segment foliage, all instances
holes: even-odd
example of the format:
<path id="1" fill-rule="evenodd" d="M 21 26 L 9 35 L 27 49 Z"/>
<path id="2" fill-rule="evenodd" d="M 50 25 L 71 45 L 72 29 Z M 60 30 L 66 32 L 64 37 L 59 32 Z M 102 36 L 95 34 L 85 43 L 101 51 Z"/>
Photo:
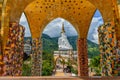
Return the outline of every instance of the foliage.
<path id="1" fill-rule="evenodd" d="M 92 42 L 88 40 L 87 43 L 88 41 L 87 45 L 88 43 L 88 57 L 91 58 L 96 57 L 94 56 L 99 56 L 100 52 L 99 53 L 99 48 L 98 44 Z"/>
<path id="2" fill-rule="evenodd" d="M 76 61 L 73 63 L 72 64 L 73 60 L 72 62 L 69 58 L 67 63 L 66 61 L 65 63 L 68 67 L 69 65 L 69 67 L 71 71 L 71 73 L 73 73 L 77 75 L 78 74 L 78 70 L 77 69 L 73 67 L 73 65 L 77 67 L 77 63 L 74 63 L 78 61 Z"/>
<path id="3" fill-rule="evenodd" d="M 53 54 L 49 53 L 43 52 L 42 59 L 43 57 L 42 70 L 42 76 L 47 76 L 52 75 L 53 67 L 54 66 L 53 63 Z M 31 76 L 31 59 L 29 58 L 25 61 L 24 62 L 22 67 L 24 68 L 22 68 L 23 70 L 22 76 Z"/>
<path id="4" fill-rule="evenodd" d="M 51 63 L 52 65 L 53 59 L 53 54 L 52 53 L 48 53 L 44 51 L 43 50 L 42 59 L 45 60 L 49 60 Z"/>
<path id="5" fill-rule="evenodd" d="M 48 76 L 52 75 L 53 67 L 54 66 L 53 63 L 53 54 L 45 52 L 43 52 L 42 59 L 43 59 L 42 68 L 42 76 Z"/>
<path id="6" fill-rule="evenodd" d="M 47 52 L 48 53 L 53 53 L 53 51 L 58 50 L 58 46 L 57 39 L 55 38 L 51 38 L 47 35 L 45 34 L 42 35 L 43 47 L 43 51 Z"/>
<path id="7" fill-rule="evenodd" d="M 78 70 L 73 67 L 71 68 L 71 72 L 77 75 L 78 74 Z"/>
<path id="8" fill-rule="evenodd" d="M 30 58 L 27 59 L 27 60 L 23 62 L 22 68 L 23 70 L 22 69 L 23 73 L 22 71 L 22 76 L 31 76 L 31 67 Z"/>
<path id="9" fill-rule="evenodd" d="M 51 76 L 52 74 L 53 69 L 53 65 L 50 65 L 52 64 L 48 61 L 50 60 L 43 60 L 42 71 L 42 76 Z"/>
<path id="10" fill-rule="evenodd" d="M 94 57 L 90 60 L 90 62 L 89 67 L 93 69 L 94 69 L 94 70 L 97 76 L 98 75 L 99 76 L 101 71 L 100 64 L 100 56 L 96 56 Z"/>

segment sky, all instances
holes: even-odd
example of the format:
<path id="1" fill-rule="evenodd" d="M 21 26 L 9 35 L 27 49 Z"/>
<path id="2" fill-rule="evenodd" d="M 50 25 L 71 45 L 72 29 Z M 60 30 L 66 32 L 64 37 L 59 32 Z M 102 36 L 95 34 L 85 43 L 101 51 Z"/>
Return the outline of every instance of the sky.
<path id="1" fill-rule="evenodd" d="M 61 29 L 62 27 L 62 23 L 64 23 L 64 25 L 67 37 L 68 36 L 77 36 L 77 33 L 75 29 L 72 25 L 72 24 L 65 20 L 61 18 L 57 18 L 55 19 L 48 24 L 45 28 L 43 32 L 45 34 L 49 35 L 51 37 L 56 37 L 60 36 Z M 101 15 L 99 11 L 97 10 L 95 13 L 93 18 L 91 22 L 88 34 L 88 40 L 90 40 L 95 43 L 98 43 L 98 34 L 97 30 L 99 26 L 103 24 L 103 20 Z M 27 37 L 31 36 L 30 29 L 29 31 L 29 26 L 26 18 L 24 14 L 25 13 L 23 13 L 20 20 L 20 24 L 24 26 L 25 28 L 25 37 Z"/>

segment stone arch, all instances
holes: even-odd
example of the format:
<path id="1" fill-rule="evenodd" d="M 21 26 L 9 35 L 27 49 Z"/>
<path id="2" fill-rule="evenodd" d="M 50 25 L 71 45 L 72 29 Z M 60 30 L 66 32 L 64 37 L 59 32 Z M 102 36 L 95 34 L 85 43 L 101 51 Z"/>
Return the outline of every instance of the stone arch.
<path id="1" fill-rule="evenodd" d="M 53 9 L 48 9 L 48 7 L 46 5 L 49 3 L 43 3 L 45 2 L 41 0 L 41 4 L 45 4 L 44 9 L 44 12 L 48 12 L 48 13 L 52 11 L 53 13 L 51 14 L 55 14 L 54 16 L 54 17 L 59 17 L 57 16 L 64 18 L 69 21 L 73 20 L 74 21 L 75 19 L 75 25 L 80 33 L 81 38 L 85 38 L 81 40 L 79 40 L 80 42 L 81 43 L 85 41 L 84 39 L 86 38 L 87 31 L 89 27 L 90 21 L 94 12 L 96 9 L 97 7 L 100 10 L 104 18 L 104 20 L 105 22 L 110 21 L 114 18 L 114 14 L 112 9 L 113 7 L 112 1 L 108 0 L 100 0 L 102 1 L 96 0 L 85 0 L 87 1 L 80 0 L 69 0 L 71 1 L 58 0 L 54 2 L 55 4 L 55 6 L 52 2 L 50 5 L 52 6 L 54 5 Z M 9 23 L 12 22 L 18 23 L 20 18 L 21 13 L 22 13 L 24 10 L 27 16 L 28 20 L 32 21 L 34 23 L 31 23 L 33 26 L 30 25 L 32 34 L 36 33 L 36 35 L 31 35 L 35 38 L 39 37 L 40 32 L 44 29 L 40 28 L 41 26 L 41 24 L 39 24 L 40 27 L 33 25 L 39 23 L 34 20 L 37 19 L 41 19 L 39 18 L 30 18 L 34 15 L 36 15 L 36 13 L 31 14 L 29 13 L 30 11 L 28 10 L 34 10 L 38 5 L 37 6 L 33 4 L 32 3 L 33 2 L 37 3 L 38 4 L 40 0 L 39 1 L 37 0 L 13 0 L 12 2 L 9 0 L 4 0 L 4 2 L 2 12 L 2 24 L 1 28 L 2 40 L 4 40 L 3 44 L 3 48 L 5 46 L 7 38 L 9 26 Z M 45 15 L 38 15 L 43 18 L 45 19 L 42 22 L 46 20 L 46 18 L 52 18 L 53 16 L 49 16 L 51 17 L 45 16 L 48 14 L 43 14 Z M 54 11 L 58 6 L 58 10 L 56 11 L 60 11 L 62 12 L 58 12 Z M 75 6 L 71 8 L 69 4 L 73 5 Z M 79 13 L 79 9 L 81 8 L 81 13 Z M 85 15 L 83 14 L 88 14 L 85 16 L 79 16 L 81 15 Z M 65 3 L 64 7 L 60 6 Z M 72 19 L 70 15 L 74 16 Z M 71 4 L 75 1 L 77 1 L 73 4 Z M 30 5 L 31 2 L 31 7 L 27 7 L 30 6 Z M 47 9 L 46 11 L 45 9 L 46 7 Z M 72 9 L 72 11 L 68 12 Z M 81 6 L 81 7 L 78 6 L 82 5 Z M 69 19 L 70 17 L 71 19 L 71 20 Z M 105 4 L 108 3 L 110 4 Z M 65 7 L 65 11 L 64 9 Z M 56 14 L 54 13 L 58 13 Z M 66 14 L 67 12 L 67 16 Z M 85 23 L 86 21 L 86 25 Z M 64 2 L 61 2 L 62 1 Z M 80 4 L 81 3 L 83 4 Z M 13 7 L 15 8 L 12 8 Z M 19 11 L 16 11 L 17 10 Z M 49 20 L 48 21 L 49 23 Z M 39 28 L 36 28 L 37 27 Z M 35 31 L 32 31 L 33 30 Z"/>
<path id="2" fill-rule="evenodd" d="M 43 22 L 45 22 L 46 21 L 46 24 L 47 24 L 47 22 L 49 22 L 49 20 L 47 20 L 48 18 L 52 20 L 53 18 L 56 18 L 56 17 L 61 17 L 69 21 L 72 23 L 71 21 L 73 21 L 73 23 L 75 23 L 75 25 L 74 26 L 79 27 L 75 29 L 78 29 L 77 31 L 81 32 L 82 34 L 80 36 L 82 36 L 83 35 L 84 38 L 86 36 L 87 33 L 86 33 L 86 28 L 88 28 L 88 25 L 89 25 L 90 21 L 88 20 L 91 19 L 91 17 L 93 13 L 97 9 L 90 3 L 87 1 L 85 3 L 89 3 L 89 6 L 88 6 L 86 4 L 87 8 L 81 4 L 80 4 L 81 2 L 79 1 L 79 4 L 77 3 L 74 4 L 74 7 L 72 7 L 72 9 L 71 9 L 70 5 L 67 4 L 65 2 L 61 4 L 64 4 L 62 8 L 61 5 L 58 5 L 58 9 L 59 11 L 56 10 L 56 11 L 53 11 L 55 8 L 53 7 L 53 9 L 51 10 L 51 9 L 42 9 L 39 12 L 38 9 L 35 10 L 35 8 L 33 8 L 33 10 L 29 10 L 29 8 L 34 6 L 34 7 L 38 7 L 39 8 L 40 7 L 41 8 L 41 7 L 43 8 L 45 7 L 48 8 L 48 7 L 51 7 L 49 5 L 54 5 L 54 6 L 57 6 L 52 3 L 51 4 L 48 4 L 43 2 L 43 4 L 40 4 L 38 3 L 38 4 L 36 4 L 37 2 L 34 2 L 29 5 L 28 5 L 28 7 L 25 9 L 25 13 L 27 14 L 28 17 L 28 19 L 31 22 L 33 20 L 35 21 L 33 23 L 30 23 L 31 26 L 30 27 L 35 29 L 35 27 L 34 26 L 39 26 L 42 29 L 41 27 L 43 27 L 43 25 L 42 24 L 43 24 Z M 29 17 L 33 15 L 34 16 L 35 14 L 41 16 L 39 17 L 39 20 L 41 19 L 41 17 L 44 18 L 44 21 L 42 22 L 42 24 L 40 24 L 40 22 L 37 22 L 37 21 L 36 22 L 34 18 Z M 34 35 L 35 37 L 39 37 L 39 35 L 38 34 L 41 34 L 37 32 L 41 32 L 41 30 L 36 28 L 37 30 L 40 30 L 36 32 L 38 33 L 37 35 Z M 85 14 L 87 14 L 87 16 L 83 18 L 83 14 L 85 13 Z M 85 29 L 83 29 L 83 26 L 86 26 L 86 28 Z M 35 23 L 39 23 L 39 25 L 35 25 Z M 77 9 L 81 11 L 77 12 Z M 75 15 L 71 16 L 71 14 L 75 14 Z M 83 10 L 85 7 L 86 11 L 85 10 Z M 87 21 L 86 18 L 89 18 Z M 34 30 L 33 33 L 36 31 Z M 71 11 L 68 11 L 68 10 L 71 10 Z M 67 14 L 70 14 L 70 15 L 67 15 Z M 38 4 L 40 5 L 38 6 Z M 71 4 L 72 6 L 73 4 Z M 89 9 L 91 9 L 90 11 Z M 34 12 L 33 10 L 35 10 Z M 68 11 L 67 13 L 66 11 Z M 43 13 L 45 14 L 43 15 Z M 86 24 L 84 22 L 86 22 Z M 82 29 L 81 31 L 80 29 Z M 84 32 L 85 32 L 85 35 Z M 82 5 L 80 6 L 80 5 Z M 64 9 L 65 8 L 65 10 Z M 80 8 L 82 8 L 80 9 Z M 35 12 L 35 11 L 37 11 Z M 42 13 L 42 12 L 44 12 Z M 52 13 L 50 14 L 50 13 Z M 78 18 L 78 17 L 80 17 Z M 82 26 L 80 27 L 80 26 Z M 36 0 L 37 1 L 37 0 Z M 63 1 L 64 1 L 64 0 Z M 59 1 L 58 1 L 59 2 Z M 77 1 L 76 2 L 77 2 Z M 57 3 L 57 2 L 56 2 Z M 60 3 L 59 3 L 60 4 Z M 47 5 L 46 4 L 47 4 Z M 45 6 L 44 5 L 45 5 Z M 77 6 L 77 7 L 76 6 Z M 82 6 L 82 7 L 81 7 Z M 42 11 L 43 10 L 43 11 Z M 37 12 L 37 13 L 36 13 Z M 81 15 L 82 15 L 82 16 Z M 37 19 L 37 18 L 36 18 Z M 47 18 L 47 19 L 46 19 Z M 80 19 L 79 19 L 80 18 Z M 77 20 L 78 19 L 78 20 Z M 41 20 L 42 21 L 42 20 Z"/>
<path id="3" fill-rule="evenodd" d="M 29 28 L 30 24 L 28 20 L 27 16 L 24 12 L 25 17 L 27 21 L 30 32 L 31 34 L 31 29 L 30 26 Z M 32 33 L 31 36 L 32 38 Z M 22 17 L 22 14 L 21 15 Z"/>
<path id="4" fill-rule="evenodd" d="M 9 14 L 11 15 L 6 16 L 9 18 L 8 21 L 6 17 L 6 19 L 7 21 L 5 22 L 9 24 L 9 22 L 18 22 L 21 14 L 28 4 L 33 2 L 36 1 L 36 3 L 39 3 L 39 1 L 35 0 L 34 1 L 32 0 L 28 0 L 30 1 L 26 0 L 24 2 L 24 4 L 20 1 L 22 0 L 16 1 L 14 0 L 13 3 L 14 1 L 14 6 L 12 2 L 8 0 L 4 0 L 4 3 L 7 5 L 3 5 L 4 9 L 3 10 L 4 15 L 8 13 Z M 91 0 L 86 0 L 92 4 L 94 5 L 92 6 L 96 6 L 101 12 L 105 21 L 113 20 L 112 19 L 113 15 L 112 8 L 112 1 L 106 0 L 98 1 L 100 0 L 93 0 L 95 1 Z M 3 21 L 2 24 L 2 29 L 5 35 L 6 34 L 7 36 L 7 32 L 8 31 L 4 32 L 4 29 L 7 30 L 8 27 L 5 28 L 7 29 L 4 28 L 3 30 L 4 25 L 5 26 L 8 26 L 3 23 L 6 21 Z M 83 3 L 83 0 L 81 0 L 81 3 Z M 109 4 L 106 5 L 106 3 L 108 3 L 109 1 Z M 17 9 L 19 11 L 14 11 Z M 14 9 L 10 8 L 13 7 L 14 7 Z M 6 39 L 6 37 L 2 38 L 5 39 Z M 57 14 L 59 15 L 62 13 Z M 77 2 L 79 1 L 77 0 L 76 0 Z M 60 9 L 59 7 L 58 11 Z M 63 1 L 65 0 L 61 0 Z M 72 2 L 71 0 L 70 2 Z M 20 4 L 21 2 L 22 4 Z M 77 3 L 76 5 L 78 5 Z M 62 5 L 62 2 L 61 3 Z M 5 12 L 7 13 L 4 13 Z"/>
<path id="5" fill-rule="evenodd" d="M 90 28 L 91 23 L 95 13 L 96 13 L 97 10 L 100 12 L 103 22 L 104 24 L 104 20 L 102 15 L 99 9 L 97 9 L 94 11 L 94 13 L 91 18 L 88 30 L 87 31 L 87 35 L 85 36 L 87 36 Z M 87 38 L 88 37 L 86 37 L 86 38 Z"/>
<path id="6" fill-rule="evenodd" d="M 100 10 L 102 17 L 103 15 L 103 19 L 105 22 L 112 21 L 114 17 L 113 9 L 113 5 L 112 0 L 111 1 L 109 0 L 101 0 L 103 1 L 95 0 L 86 0 L 88 1 L 92 4 L 98 9 L 99 9 L 99 12 Z M 109 3 L 109 4 L 108 5 L 108 3 Z"/>
<path id="7" fill-rule="evenodd" d="M 56 72 L 56 66 L 57 60 L 62 59 L 63 63 L 64 61 L 63 65 L 63 69 L 64 67 L 65 60 L 62 56 L 58 56 L 55 60 L 54 63 L 55 63 L 54 67 Z"/>
<path id="8" fill-rule="evenodd" d="M 15 0 L 11 2 L 10 0 L 4 0 L 3 2 L 2 11 L 2 15 L 1 20 L 2 18 L 1 23 L 1 34 L 2 40 L 4 40 L 4 42 L 2 42 L 2 44 L 3 50 L 6 44 L 7 37 L 8 37 L 9 23 L 13 22 L 18 23 L 20 19 L 20 17 L 22 13 L 23 12 L 25 7 L 31 2 L 34 0 L 28 0 L 30 1 L 26 0 L 23 2 L 25 3 L 21 3 L 24 1 L 18 0 L 17 1 Z"/>

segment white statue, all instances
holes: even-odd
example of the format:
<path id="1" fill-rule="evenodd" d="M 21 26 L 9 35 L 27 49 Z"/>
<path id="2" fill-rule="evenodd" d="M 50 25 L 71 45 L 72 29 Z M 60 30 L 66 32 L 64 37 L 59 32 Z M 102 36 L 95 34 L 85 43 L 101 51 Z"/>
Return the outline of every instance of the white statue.
<path id="1" fill-rule="evenodd" d="M 58 40 L 59 51 L 60 50 L 68 50 L 73 49 L 68 40 L 65 34 L 64 25 L 63 23 L 62 26 L 61 36 Z"/>

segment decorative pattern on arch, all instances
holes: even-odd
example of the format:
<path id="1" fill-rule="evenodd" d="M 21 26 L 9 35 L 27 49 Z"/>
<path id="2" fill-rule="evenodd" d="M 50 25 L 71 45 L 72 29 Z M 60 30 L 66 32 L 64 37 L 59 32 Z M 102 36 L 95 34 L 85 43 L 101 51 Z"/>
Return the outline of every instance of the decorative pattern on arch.
<path id="1" fill-rule="evenodd" d="M 112 0 L 111 1 L 109 0 L 100 0 L 102 1 L 98 0 L 86 0 L 88 1 L 94 5 L 98 10 L 99 8 L 99 10 L 101 13 L 103 17 L 103 20 L 106 22 L 113 20 L 114 16 L 113 12 L 113 8 L 112 4 L 113 4 Z"/>
<path id="2" fill-rule="evenodd" d="M 9 22 L 19 22 L 20 16 L 21 14 L 24 10 L 25 8 L 25 12 L 26 14 L 26 9 L 29 10 L 35 10 L 33 9 L 37 7 L 42 8 L 38 6 L 40 5 L 34 5 L 36 6 L 32 5 L 29 9 L 27 6 L 31 6 L 27 4 L 31 3 L 32 4 L 34 3 L 39 4 L 37 3 L 45 4 L 44 9 L 47 8 L 54 7 L 50 10 L 51 9 L 46 10 L 48 11 L 44 10 L 45 12 L 49 12 L 50 16 L 51 15 L 51 11 L 55 13 L 54 10 L 56 10 L 56 7 L 58 11 L 62 8 L 61 12 L 59 12 L 58 12 L 57 17 L 62 14 L 66 17 L 66 16 L 76 14 L 80 15 L 89 14 L 89 16 L 84 18 L 83 17 L 85 16 L 81 16 L 81 17 L 76 16 L 77 18 L 81 18 L 82 22 L 81 21 L 79 21 L 75 24 L 79 24 L 78 23 L 80 24 L 76 26 L 80 29 L 81 29 L 81 34 L 82 32 L 83 34 L 86 29 L 82 28 L 84 27 L 88 27 L 90 25 L 88 24 L 85 25 L 84 22 L 88 22 L 91 20 L 87 17 L 93 17 L 91 16 L 94 12 L 95 11 L 91 12 L 85 12 L 87 11 L 91 11 L 95 9 L 96 6 L 101 12 L 101 13 L 103 16 L 104 21 L 108 21 L 108 18 L 110 21 L 113 17 L 112 6 L 112 0 L 111 1 L 109 0 L 101 0 L 103 1 L 97 0 L 86 0 L 86 1 L 82 0 L 69 0 L 71 1 L 65 0 L 57 0 L 57 3 L 56 0 L 51 0 L 51 2 L 49 2 L 43 3 L 46 1 L 40 0 L 13 0 L 12 2 L 9 0 L 4 0 L 5 3 L 4 8 L 1 12 L 5 14 L 2 16 L 3 21 L 2 22 L 3 37 L 2 35 L 3 40 L 5 40 L 6 42 L 7 38 L 8 30 L 9 26 Z M 69 11 L 69 9 L 73 9 L 75 11 L 70 12 L 70 13 L 71 14 L 66 14 L 64 13 L 68 13 Z M 45 6 L 49 3 L 50 3 L 53 2 L 51 5 L 52 6 Z M 34 24 L 39 24 L 36 22 L 32 19 L 28 21 L 32 22 L 31 21 L 35 22 L 36 23 Z M 62 7 L 66 8 L 65 10 L 60 6 L 64 4 L 64 3 L 66 4 Z M 77 9 L 81 9 L 82 10 L 79 14 Z M 69 4 L 70 4 L 76 7 L 76 8 L 69 6 Z M 44 16 L 39 15 L 41 17 L 43 18 L 47 16 L 46 15 Z M 81 6 L 81 7 L 76 6 L 82 4 L 84 4 L 82 5 Z M 88 6 L 90 7 L 87 7 L 85 5 L 87 1 L 87 5 Z M 78 19 L 72 18 L 72 20 L 76 20 Z M 35 15 L 39 16 L 38 15 L 34 13 L 34 15 Z M 87 34 L 86 32 L 83 37 L 85 37 L 85 34 Z M 94 5 L 94 9 L 92 9 L 93 7 Z M 56 5 L 52 4 L 55 3 Z M 79 36 L 84 35 L 82 34 Z M 60 7 L 57 7 L 58 5 Z M 71 18 L 71 16 L 68 17 Z M 74 3 L 76 4 L 71 4 Z M 106 4 L 107 2 L 107 6 Z M 64 18 L 63 16 L 60 17 L 63 17 Z M 39 17 L 38 19 L 40 19 Z M 81 24 L 79 23 L 81 22 Z M 31 24 L 33 25 L 33 23 Z M 37 25 L 34 26 L 35 27 Z M 32 27 L 31 25 L 30 27 Z M 5 42 L 4 44 L 6 44 Z M 87 9 L 84 9 L 85 8 Z M 37 21 L 37 18 L 36 19 Z M 7 24 L 4 24 L 5 23 Z"/>
<path id="3" fill-rule="evenodd" d="M 89 24 L 93 14 L 97 7 L 101 12 L 101 13 L 103 16 L 104 21 L 110 21 L 114 18 L 113 7 L 112 0 L 50 0 L 52 1 L 50 2 L 45 2 L 42 0 L 8 0 L 4 0 L 4 2 L 2 10 L 2 28 L 1 26 L 2 40 L 5 42 L 3 43 L 2 41 L 3 46 L 2 47 L 6 45 L 7 38 L 9 27 L 9 22 L 19 22 L 20 17 L 23 11 L 25 10 L 26 16 L 27 14 L 28 21 L 30 24 L 32 34 L 37 34 L 32 36 L 35 38 L 38 38 L 40 33 L 41 32 L 43 28 L 41 28 L 42 23 L 46 21 L 46 19 L 48 19 L 52 18 L 53 16 L 55 17 L 59 17 L 57 16 L 64 18 L 69 21 L 71 22 L 74 21 L 76 29 L 80 32 L 80 37 L 82 38 L 86 38 L 87 31 L 89 27 Z M 42 15 L 40 15 L 36 12 L 38 12 Z M 41 7 L 42 5 L 42 9 L 41 11 Z M 83 15 L 88 14 L 85 16 Z M 49 22 L 51 20 L 48 20 L 48 21 Z M 36 8 L 39 7 L 39 9 Z M 44 11 L 44 13 L 41 12 Z M 41 5 L 36 5 L 39 4 Z M 73 7 L 70 6 L 72 5 Z M 42 21 L 41 19 L 42 17 Z M 32 4 L 29 4 L 30 3 Z M 26 7 L 27 6 L 29 7 Z M 32 11 L 33 10 L 35 11 Z"/>
<path id="4" fill-rule="evenodd" d="M 11 0 L 13 1 L 8 0 L 4 0 L 3 3 L 2 10 L 1 25 L 1 35 L 2 41 L 5 41 L 3 42 L 2 43 L 2 47 L 4 48 L 6 44 L 6 42 L 8 38 L 9 23 L 11 22 L 15 22 L 18 23 L 20 19 L 21 15 L 24 10 L 24 8 L 30 3 L 34 1 L 32 0 L 23 0 L 25 1 L 19 0 Z"/>
<path id="5" fill-rule="evenodd" d="M 63 1 L 59 0 L 54 2 L 50 1 L 52 2 L 39 1 L 37 0 L 33 2 L 29 5 L 28 6 L 25 10 L 26 16 L 27 14 L 28 22 L 30 22 L 31 31 L 33 35 L 33 37 L 39 37 L 39 33 L 40 35 L 43 29 L 47 23 L 48 22 L 57 17 L 61 17 L 71 22 L 75 27 L 79 33 L 79 36 L 82 37 L 86 37 L 87 31 L 86 31 L 90 23 L 90 19 L 91 19 L 93 14 L 96 9 L 92 4 L 87 1 L 82 1 L 84 0 L 78 1 L 80 0 L 72 1 L 68 2 L 70 1 L 61 0 Z M 32 10 L 29 9 L 32 8 Z M 86 16 L 83 15 L 86 14 Z M 72 5 L 73 7 L 70 6 Z M 33 16 L 35 17 L 30 17 Z"/>

